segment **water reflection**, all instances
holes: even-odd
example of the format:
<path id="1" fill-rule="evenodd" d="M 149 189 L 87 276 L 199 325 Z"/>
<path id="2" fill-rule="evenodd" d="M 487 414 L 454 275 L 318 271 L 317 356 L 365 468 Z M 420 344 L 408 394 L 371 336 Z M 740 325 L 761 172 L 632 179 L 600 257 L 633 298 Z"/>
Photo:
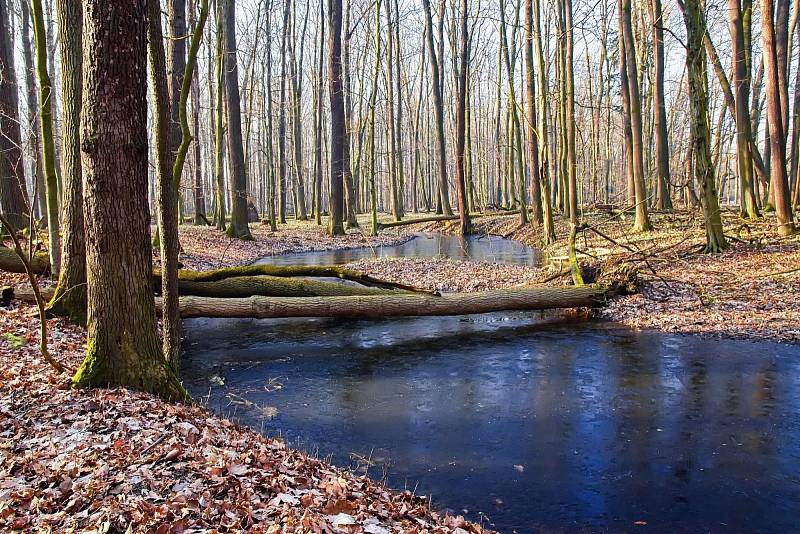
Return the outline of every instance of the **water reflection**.
<path id="1" fill-rule="evenodd" d="M 198 396 L 210 393 L 210 407 L 230 415 L 229 392 L 278 409 L 278 416 L 265 424 L 258 410 L 237 408 L 236 416 L 246 423 L 330 456 L 339 465 L 349 465 L 351 451 L 375 460 L 374 476 L 386 467 L 393 487 L 415 487 L 444 507 L 465 508 L 474 520 L 482 513 L 503 531 L 578 527 L 632 529 L 636 520 L 664 530 L 680 525 L 680 530 L 796 530 L 800 502 L 800 347 L 775 344 L 721 341 L 631 331 L 613 326 L 575 323 L 543 325 L 538 314 L 510 313 L 471 317 L 411 318 L 388 321 L 294 320 L 188 320 L 185 374 L 190 391 Z M 226 388 L 209 385 L 212 374 L 224 377 Z M 266 387 L 270 380 L 281 382 L 282 389 Z"/>
<path id="2" fill-rule="evenodd" d="M 352 262 L 377 258 L 424 258 L 445 257 L 459 260 L 484 261 L 535 266 L 542 264 L 539 250 L 525 246 L 518 242 L 496 236 L 462 236 L 434 233 L 432 234 L 418 234 L 414 239 L 397 246 L 354 248 L 356 249 L 314 251 L 272 256 L 261 259 L 256 263 L 279 265 L 339 265 Z"/>

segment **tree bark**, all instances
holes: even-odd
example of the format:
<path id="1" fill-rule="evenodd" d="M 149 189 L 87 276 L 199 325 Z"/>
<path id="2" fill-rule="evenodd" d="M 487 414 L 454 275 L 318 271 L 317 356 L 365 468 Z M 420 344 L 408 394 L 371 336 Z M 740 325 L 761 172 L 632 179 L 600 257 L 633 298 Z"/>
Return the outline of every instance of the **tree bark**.
<path id="1" fill-rule="evenodd" d="M 465 142 L 466 130 L 465 117 L 467 102 L 466 98 L 468 81 L 467 70 L 469 62 L 468 27 L 467 23 L 468 17 L 468 0 L 461 0 L 460 26 L 461 30 L 460 43 L 460 58 L 458 78 L 458 97 L 456 113 L 456 180 L 457 196 L 460 224 L 460 234 L 465 235 L 472 233 L 468 204 L 465 177 Z M 520 211 L 525 212 L 524 203 Z"/>
<path id="2" fill-rule="evenodd" d="M 63 211 L 62 216 L 62 266 L 56 291 L 48 306 L 50 313 L 69 317 L 74 323 L 86 325 L 86 264 L 80 142 L 80 117 L 82 94 L 82 8 L 80 0 L 56 0 L 56 10 L 59 23 L 59 56 L 61 61 L 63 118 L 62 133 L 63 137 L 62 162 Z"/>
<path id="3" fill-rule="evenodd" d="M 634 181 L 635 213 L 634 231 L 645 232 L 651 230 L 647 204 L 647 195 L 644 174 L 643 128 L 642 124 L 641 101 L 639 86 L 639 77 L 634 39 L 631 22 L 631 0 L 621 0 L 621 9 L 623 36 L 626 58 L 631 120 Z"/>
<path id="4" fill-rule="evenodd" d="M 51 269 L 54 274 L 58 274 L 61 267 L 60 208 L 59 203 L 59 192 L 53 127 L 52 84 L 48 69 L 48 53 L 43 10 L 41 0 L 32 0 L 31 4 L 34 27 L 37 73 L 39 88 L 39 125 L 41 129 L 41 153 L 45 180 L 48 229 Z"/>
<path id="5" fill-rule="evenodd" d="M 664 39 L 664 24 L 661 0 L 650 0 L 650 4 L 654 50 L 654 69 L 655 73 L 654 88 L 654 122 L 656 158 L 656 182 L 657 186 L 656 207 L 663 210 L 673 208 L 669 188 L 670 179 L 669 142 L 667 123 L 664 83 L 665 66 Z"/>
<path id="6" fill-rule="evenodd" d="M 113 2 L 85 0 L 84 35 L 85 59 L 83 85 L 84 96 L 81 128 L 87 249 L 87 355 L 72 380 L 75 387 L 102 387 L 125 386 L 153 393 L 172 400 L 186 399 L 187 395 L 163 356 L 156 329 L 154 300 L 152 294 L 152 263 L 149 239 L 149 219 L 147 197 L 147 114 L 146 91 L 147 53 L 147 0 L 120 0 Z"/>

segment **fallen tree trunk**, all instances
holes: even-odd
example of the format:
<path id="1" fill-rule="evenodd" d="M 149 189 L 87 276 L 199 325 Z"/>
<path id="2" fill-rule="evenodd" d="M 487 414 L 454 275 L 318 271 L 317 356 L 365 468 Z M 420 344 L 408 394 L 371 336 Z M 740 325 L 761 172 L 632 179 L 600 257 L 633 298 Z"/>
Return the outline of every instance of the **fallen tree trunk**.
<path id="1" fill-rule="evenodd" d="M 378 222 L 378 229 L 386 229 L 421 223 L 436 222 L 441 222 L 459 220 L 459 215 L 450 215 L 452 216 L 440 215 L 416 218 L 411 218 L 399 221 L 394 221 Z M 493 216 L 501 217 L 519 214 L 519 209 L 506 211 L 496 212 L 470 213 L 470 219 Z"/>
<path id="2" fill-rule="evenodd" d="M 599 285 L 587 285 L 579 287 L 528 287 L 471 293 L 453 293 L 440 296 L 408 293 L 356 296 L 294 297 L 273 297 L 255 296 L 247 298 L 220 298 L 196 296 L 180 296 L 180 317 L 241 318 L 332 317 L 363 319 L 404 316 L 440 316 L 477 314 L 502 311 L 516 311 L 594 307 L 602 306 L 606 303 L 607 287 Z M 15 289 L 15 297 L 27 301 L 32 300 L 32 292 L 27 288 Z M 161 298 L 156 296 L 156 308 L 159 314 L 161 310 Z M 43 290 L 43 295 L 51 290 Z"/>
<path id="3" fill-rule="evenodd" d="M 584 286 L 580 287 L 544 287 L 509 289 L 472 293 L 457 293 L 438 296 L 415 294 L 404 294 L 377 296 L 288 297 L 282 298 L 264 297 L 228 298 L 180 297 L 180 311 L 182 317 L 245 318 L 322 317 L 335 317 L 359 319 L 405 316 L 440 316 L 478 314 L 501 311 L 554 309 L 586 307 L 598 307 L 605 304 L 606 289 L 602 286 Z M 156 307 L 160 307 L 160 299 L 156 299 Z"/>
<path id="4" fill-rule="evenodd" d="M 0 270 L 16 273 L 26 273 L 24 264 L 13 250 L 4 246 L 0 246 Z M 49 257 L 46 253 L 38 252 L 33 255 L 31 262 L 31 267 L 34 274 L 45 274 L 49 272 L 50 268 Z"/>

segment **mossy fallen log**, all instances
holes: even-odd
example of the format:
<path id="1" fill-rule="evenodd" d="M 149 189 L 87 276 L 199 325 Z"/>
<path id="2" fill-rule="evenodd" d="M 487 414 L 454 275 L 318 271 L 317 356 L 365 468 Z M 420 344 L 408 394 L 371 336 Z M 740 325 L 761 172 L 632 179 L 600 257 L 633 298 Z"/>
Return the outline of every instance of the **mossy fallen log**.
<path id="1" fill-rule="evenodd" d="M 181 317 L 244 318 L 329 317 L 360 319 L 406 316 L 444 316 L 478 314 L 502 311 L 515 311 L 594 307 L 605 305 L 606 287 L 596 285 L 579 287 L 532 287 L 470 293 L 455 293 L 438 296 L 419 294 L 398 294 L 374 296 L 285 297 L 215 298 L 189 296 L 180 298 Z M 156 307 L 160 307 L 160 299 L 156 299 Z"/>
<path id="2" fill-rule="evenodd" d="M 281 278 L 308 277 L 319 278 L 334 278 L 358 283 L 364 286 L 384 289 L 401 290 L 423 293 L 435 293 L 432 291 L 394 282 L 379 279 L 362 272 L 338 266 L 280 266 L 263 264 L 247 265 L 248 266 L 229 267 L 207 271 L 180 270 L 178 276 L 180 282 L 214 282 L 232 278 L 262 276 L 267 276 Z M 156 287 L 160 286 L 160 271 L 154 270 L 154 282 Z"/>
<path id="3" fill-rule="evenodd" d="M 227 278 L 211 282 L 186 280 L 179 279 L 179 295 L 184 296 L 192 296 L 226 298 L 246 298 L 252 296 L 291 297 L 307 297 L 388 295 L 397 292 L 407 292 L 401 289 L 389 289 L 351 285 L 343 283 L 322 281 L 303 278 L 290 278 L 270 276 L 244 276 Z"/>

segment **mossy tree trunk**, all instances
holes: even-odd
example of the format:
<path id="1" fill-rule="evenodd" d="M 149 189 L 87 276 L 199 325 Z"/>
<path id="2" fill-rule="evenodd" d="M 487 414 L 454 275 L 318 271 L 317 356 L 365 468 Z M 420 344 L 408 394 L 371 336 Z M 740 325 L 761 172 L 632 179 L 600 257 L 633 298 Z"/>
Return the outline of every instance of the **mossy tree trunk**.
<path id="1" fill-rule="evenodd" d="M 43 169 L 45 177 L 48 232 L 51 267 L 52 274 L 58 274 L 61 267 L 61 253 L 60 230 L 59 191 L 53 128 L 52 84 L 48 70 L 48 53 L 44 14 L 41 0 L 31 0 L 34 29 L 37 71 L 39 86 L 39 122 L 41 130 L 41 141 Z"/>
<path id="2" fill-rule="evenodd" d="M 62 218 L 62 264 L 56 291 L 48 306 L 51 313 L 68 317 L 75 323 L 84 325 L 86 321 L 86 266 L 80 144 L 80 117 L 82 94 L 82 11 L 81 0 L 56 0 L 56 10 L 59 23 L 59 54 L 62 67 L 62 96 L 63 114 L 62 133 L 63 137 L 62 166 L 63 209 Z"/>
<path id="3" fill-rule="evenodd" d="M 468 16 L 468 5 L 467 0 L 461 0 L 460 27 L 461 27 L 458 81 L 458 89 L 456 115 L 456 177 L 457 199 L 460 222 L 460 234 L 465 235 L 470 234 L 472 230 L 467 197 L 465 174 L 465 151 L 467 91 L 468 77 L 467 72 L 469 61 L 469 40 L 467 20 Z M 525 213 L 526 209 L 523 203 L 521 211 Z"/>
<path id="4" fill-rule="evenodd" d="M 685 1 L 683 12 L 687 33 L 687 72 L 689 91 L 691 122 L 692 148 L 694 159 L 694 175 L 702 190 L 701 202 L 704 215 L 707 241 L 706 252 L 719 252 L 728 247 L 723 232 L 711 153 L 711 144 L 708 111 L 707 66 L 706 52 L 703 43 L 703 36 L 706 31 L 704 11 L 698 0 Z"/>
<path id="5" fill-rule="evenodd" d="M 150 65 L 150 79 L 152 92 L 154 135 L 154 148 L 156 160 L 156 172 L 159 248 L 163 272 L 162 281 L 163 308 L 162 319 L 164 356 L 176 369 L 179 362 L 180 344 L 180 318 L 178 308 L 177 274 L 179 249 L 178 240 L 178 217 L 176 189 L 174 185 L 172 172 L 175 154 L 172 150 L 171 116 L 167 69 L 163 35 L 160 4 L 160 0 L 147 0 L 148 10 L 148 53 Z"/>
<path id="6" fill-rule="evenodd" d="M 86 221 L 88 314 L 87 319 L 88 346 L 85 359 L 72 380 L 75 387 L 104 387 L 125 386 L 157 394 L 167 399 L 183 400 L 187 395 L 163 356 L 156 329 L 154 301 L 152 291 L 152 261 L 149 239 L 146 81 L 147 71 L 147 0 L 120 0 L 113 2 L 89 0 L 84 2 L 85 11 L 84 44 L 87 61 L 84 66 L 83 107 L 81 130 Z"/>
<path id="7" fill-rule="evenodd" d="M 11 230 L 18 230 L 27 226 L 29 216 L 28 199 L 22 155 L 22 148 L 19 114 L 16 74 L 14 64 L 14 52 L 11 39 L 11 21 L 10 12 L 5 2 L 0 1 L 0 129 L 3 133 L 0 137 L 0 207 L 9 224 L 14 226 Z"/>

